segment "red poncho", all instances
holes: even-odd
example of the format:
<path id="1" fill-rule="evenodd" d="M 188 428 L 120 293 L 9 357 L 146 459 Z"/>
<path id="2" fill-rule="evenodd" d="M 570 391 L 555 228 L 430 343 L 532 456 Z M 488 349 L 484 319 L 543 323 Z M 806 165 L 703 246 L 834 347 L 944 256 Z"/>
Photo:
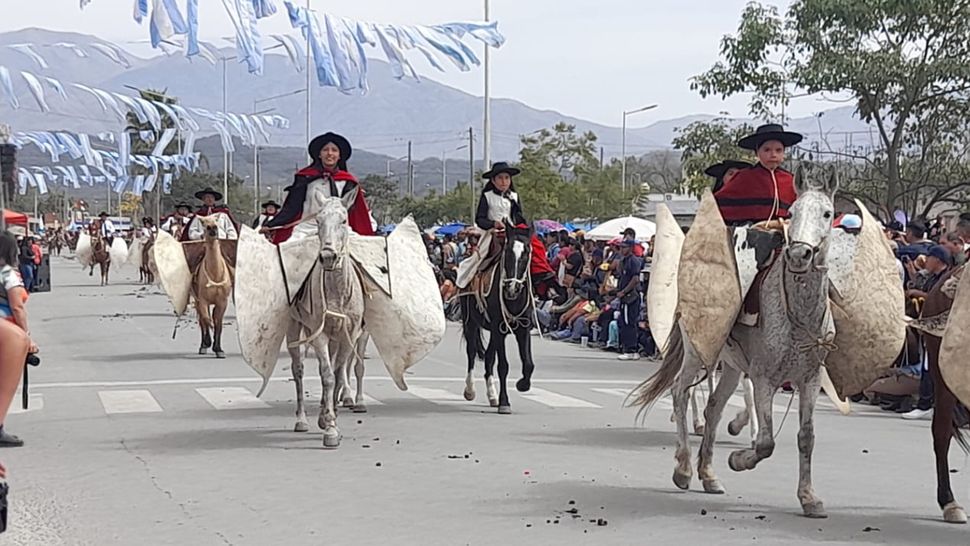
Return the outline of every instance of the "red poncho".
<path id="1" fill-rule="evenodd" d="M 759 164 L 748 169 L 741 170 L 715 194 L 720 211 L 725 222 L 729 224 L 754 223 L 766 221 L 772 218 L 786 218 L 790 216 L 788 210 L 796 198 L 793 175 L 779 167 L 773 172 Z"/>
<path id="2" fill-rule="evenodd" d="M 355 200 L 351 205 L 348 211 L 348 223 L 352 230 L 360 235 L 375 235 L 371 222 L 369 209 L 367 205 L 363 189 L 357 180 L 351 173 L 341 170 L 325 171 L 315 164 L 296 172 L 294 184 L 287 189 L 287 196 L 280 211 L 272 221 L 265 224 L 270 227 L 281 227 L 273 232 L 273 241 L 275 245 L 287 240 L 291 235 L 294 228 L 302 218 L 307 189 L 310 183 L 328 174 L 335 181 L 340 181 L 355 185 L 359 188 Z"/>

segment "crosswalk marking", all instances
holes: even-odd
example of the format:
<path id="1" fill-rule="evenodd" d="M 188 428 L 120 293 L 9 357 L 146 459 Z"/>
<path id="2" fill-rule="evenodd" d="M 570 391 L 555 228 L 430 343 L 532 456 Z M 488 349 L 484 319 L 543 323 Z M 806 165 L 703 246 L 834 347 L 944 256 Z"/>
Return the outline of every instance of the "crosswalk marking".
<path id="1" fill-rule="evenodd" d="M 316 386 L 309 389 L 309 394 L 304 398 L 307 399 L 319 401 L 322 397 L 322 386 Z M 364 403 L 369 406 L 384 406 L 383 402 L 373 397 L 366 393 L 364 393 Z M 356 390 L 352 390 L 352 397 L 356 398 Z M 335 401 L 339 404 L 340 400 Z"/>
<path id="2" fill-rule="evenodd" d="M 437 404 L 442 404 L 449 405 L 454 404 L 467 403 L 461 396 L 453 392 L 440 389 L 416 386 L 410 385 L 407 392 L 418 397 Z"/>
<path id="3" fill-rule="evenodd" d="M 201 396 L 212 406 L 217 410 L 265 408 L 270 407 L 267 403 L 255 397 L 253 393 L 247 389 L 242 387 L 212 387 L 210 388 L 195 388 L 196 392 Z"/>
<path id="4" fill-rule="evenodd" d="M 98 392 L 101 403 L 106 414 L 119 414 L 160 412 L 163 410 L 148 390 L 108 390 Z"/>
<path id="5" fill-rule="evenodd" d="M 8 411 L 8 415 L 19 414 L 42 410 L 44 409 L 44 399 L 43 394 L 37 393 L 31 393 L 29 396 L 29 400 L 28 409 L 24 410 L 21 401 L 21 395 L 18 393 L 13 400 L 11 406 Z"/>
<path id="6" fill-rule="evenodd" d="M 584 400 L 533 387 L 529 392 L 521 394 L 525 398 L 531 400 L 551 408 L 587 408 L 600 409 L 601 406 Z"/>

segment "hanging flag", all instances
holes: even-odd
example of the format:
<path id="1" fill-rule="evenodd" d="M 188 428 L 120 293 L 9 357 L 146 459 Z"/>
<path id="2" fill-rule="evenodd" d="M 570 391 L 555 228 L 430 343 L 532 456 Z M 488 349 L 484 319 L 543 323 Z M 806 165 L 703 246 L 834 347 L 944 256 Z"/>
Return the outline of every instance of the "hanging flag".
<path id="1" fill-rule="evenodd" d="M 47 69 L 49 66 L 45 59 L 38 54 L 33 48 L 33 44 L 18 44 L 8 45 L 9 48 L 24 54 L 31 58 L 35 62 L 36 62 L 41 69 Z"/>
<path id="2" fill-rule="evenodd" d="M 0 66 L 0 90 L 2 90 L 12 108 L 17 109 L 19 108 L 19 101 L 14 91 L 12 81 L 8 70 L 5 66 Z"/>
<path id="3" fill-rule="evenodd" d="M 173 176 L 170 172 L 163 175 L 163 194 L 171 194 Z"/>
<path id="4" fill-rule="evenodd" d="M 172 141 L 176 134 L 176 130 L 171 128 L 164 130 L 162 134 L 159 138 L 154 149 L 153 150 L 151 155 L 156 156 L 160 156 L 164 154 L 165 149 Z"/>
<path id="5" fill-rule="evenodd" d="M 27 84 L 30 91 L 42 112 L 49 112 L 50 108 L 45 99 L 45 95 L 42 87 L 37 77 L 30 73 L 22 70 L 21 74 Z"/>
<path id="6" fill-rule="evenodd" d="M 89 46 L 104 55 L 110 60 L 126 68 L 130 68 L 131 64 L 118 47 L 104 43 L 94 43 Z"/>
<path id="7" fill-rule="evenodd" d="M 45 80 L 52 89 L 65 100 L 69 100 L 65 90 L 60 82 L 56 79 L 49 77 L 45 77 Z"/>

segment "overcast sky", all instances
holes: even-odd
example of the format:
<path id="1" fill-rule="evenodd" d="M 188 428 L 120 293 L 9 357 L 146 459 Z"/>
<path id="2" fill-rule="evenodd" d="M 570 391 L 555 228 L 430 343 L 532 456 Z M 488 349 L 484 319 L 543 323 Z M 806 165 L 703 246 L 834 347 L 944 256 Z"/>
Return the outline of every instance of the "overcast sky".
<path id="1" fill-rule="evenodd" d="M 618 127 L 622 111 L 657 102 L 661 107 L 628 119 L 631 127 L 690 114 L 726 111 L 739 116 L 746 115 L 746 98 L 704 100 L 689 89 L 689 78 L 707 69 L 716 60 L 721 36 L 736 29 L 744 0 L 491 0 L 491 14 L 508 42 L 493 54 L 493 96 L 520 100 L 535 108 L 548 109 Z M 132 20 L 132 0 L 95 0 L 82 12 L 78 0 L 1 0 L 3 5 L 0 32 L 35 27 L 92 34 L 148 56 L 152 50 L 129 42 L 148 40 L 148 25 L 140 26 Z M 392 23 L 430 24 L 483 18 L 484 0 L 356 0 L 352 2 L 312 1 L 312 8 L 359 20 Z M 235 34 L 222 3 L 217 0 L 200 1 L 200 38 L 213 41 Z M 418 56 L 413 57 L 415 67 L 424 76 L 481 96 L 483 71 L 439 73 Z M 263 34 L 298 32 L 290 28 L 282 0 L 275 0 L 280 12 L 260 24 Z M 792 106 L 789 116 L 806 115 L 833 106 L 809 98 Z M 381 59 L 378 49 L 368 51 Z M 788 0 L 774 2 L 785 7 Z"/>

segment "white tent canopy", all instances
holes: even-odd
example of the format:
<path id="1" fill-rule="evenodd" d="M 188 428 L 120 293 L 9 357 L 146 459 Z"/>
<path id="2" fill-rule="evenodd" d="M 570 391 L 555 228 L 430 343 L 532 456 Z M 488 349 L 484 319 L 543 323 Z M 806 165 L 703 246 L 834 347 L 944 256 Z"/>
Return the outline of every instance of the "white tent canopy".
<path id="1" fill-rule="evenodd" d="M 632 216 L 628 216 L 610 220 L 597 226 L 593 229 L 586 233 L 585 238 L 596 241 L 608 241 L 620 237 L 622 232 L 628 228 L 633 228 L 636 233 L 637 240 L 642 241 L 646 241 L 656 233 L 656 224 L 648 220 Z"/>

